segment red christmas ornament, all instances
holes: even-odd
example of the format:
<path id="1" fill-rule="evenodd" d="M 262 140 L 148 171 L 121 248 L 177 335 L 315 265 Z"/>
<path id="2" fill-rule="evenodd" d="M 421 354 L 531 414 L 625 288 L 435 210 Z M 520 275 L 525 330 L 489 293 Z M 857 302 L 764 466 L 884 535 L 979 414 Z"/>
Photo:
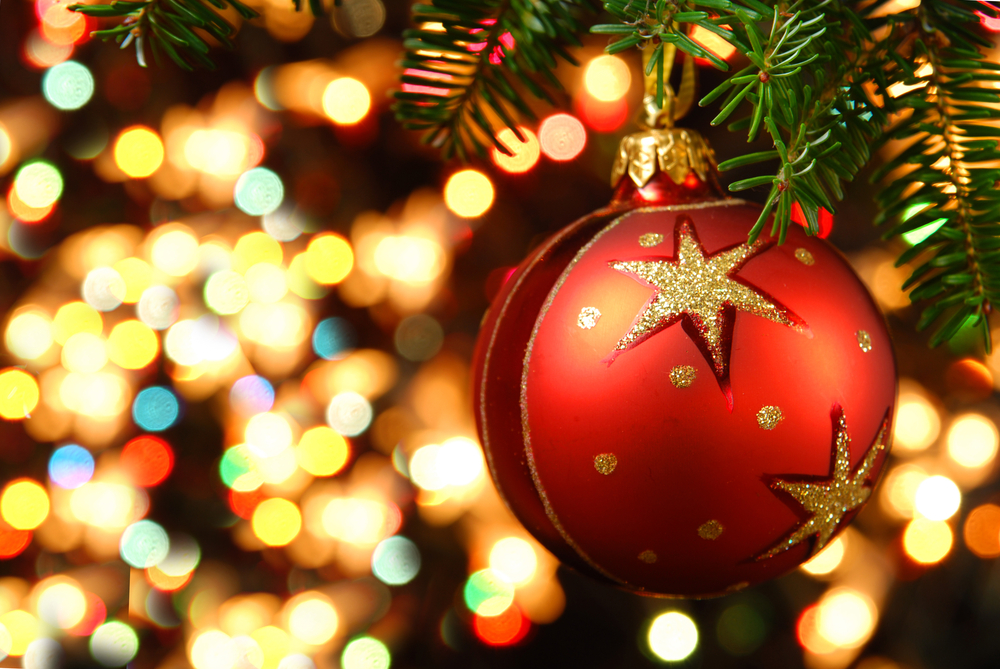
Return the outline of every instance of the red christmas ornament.
<path id="1" fill-rule="evenodd" d="M 477 423 L 494 481 L 512 511 L 539 541 L 568 565 L 629 590 L 661 595 L 708 596 L 734 591 L 787 572 L 821 550 L 866 503 L 888 454 L 897 371 L 882 314 L 843 257 L 832 246 L 792 225 L 784 245 L 766 235 L 747 245 L 747 235 L 761 208 L 719 195 L 710 150 L 694 132 L 656 130 L 626 138 L 614 172 L 620 181 L 611 205 L 561 230 L 523 262 L 499 292 L 482 327 L 474 362 Z"/>

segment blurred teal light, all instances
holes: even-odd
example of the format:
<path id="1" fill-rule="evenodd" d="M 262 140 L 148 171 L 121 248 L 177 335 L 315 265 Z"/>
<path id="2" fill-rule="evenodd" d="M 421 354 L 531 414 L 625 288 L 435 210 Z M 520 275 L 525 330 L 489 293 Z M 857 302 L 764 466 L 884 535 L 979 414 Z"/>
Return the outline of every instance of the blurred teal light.
<path id="1" fill-rule="evenodd" d="M 257 167 L 243 173 L 236 182 L 234 190 L 234 200 L 237 207 L 244 212 L 252 216 L 261 216 L 272 213 L 278 209 L 284 198 L 284 188 L 280 177 L 272 171 L 262 167 Z"/>
<path id="2" fill-rule="evenodd" d="M 85 65 L 71 60 L 56 65 L 48 69 L 43 77 L 42 84 L 42 92 L 47 101 L 55 107 L 64 111 L 71 111 L 83 107 L 92 98 L 95 88 L 94 77 Z"/>

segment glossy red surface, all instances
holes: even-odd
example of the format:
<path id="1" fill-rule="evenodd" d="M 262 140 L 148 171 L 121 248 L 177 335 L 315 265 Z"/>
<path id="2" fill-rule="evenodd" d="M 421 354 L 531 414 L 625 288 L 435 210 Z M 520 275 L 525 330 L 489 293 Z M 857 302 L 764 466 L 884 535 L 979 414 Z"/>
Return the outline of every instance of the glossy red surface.
<path id="1" fill-rule="evenodd" d="M 570 226 L 526 260 L 500 291 L 482 328 L 475 361 L 477 420 L 494 479 L 511 509 L 538 539 L 569 565 L 643 593 L 689 596 L 714 595 L 780 575 L 810 557 L 813 539 L 770 558 L 757 559 L 809 517 L 798 502 L 769 486 L 776 476 L 827 481 L 831 475 L 834 405 L 841 404 L 847 420 L 852 468 L 861 461 L 895 401 L 896 374 L 891 345 L 881 314 L 847 263 L 829 244 L 792 228 L 784 245 L 771 247 L 749 260 L 733 275 L 771 295 L 808 323 L 808 334 L 750 313 L 735 312 L 729 373 L 733 398 L 731 412 L 708 360 L 679 322 L 661 330 L 607 363 L 607 358 L 655 290 L 608 266 L 610 261 L 675 256 L 674 231 L 679 212 L 668 207 L 624 212 L 619 208 L 601 211 Z M 718 203 L 682 205 L 708 255 L 743 242 L 760 209 L 753 205 Z M 772 431 L 759 427 L 756 414 L 764 406 L 778 406 L 784 417 Z M 681 364 L 695 368 L 696 380 L 687 388 L 673 386 L 669 372 Z M 602 315 L 593 329 L 581 329 L 576 322 L 583 307 L 597 307 Z M 618 466 L 607 476 L 595 470 L 594 457 L 614 453 Z M 724 529 L 717 539 L 702 538 L 697 529 L 713 519 Z M 641 234 L 663 234 L 663 241 L 651 249 L 638 244 Z M 858 330 L 868 331 L 872 346 L 867 352 L 859 345 Z M 873 485 L 887 455 L 880 454 L 870 478 Z M 795 255 L 800 248 L 810 254 L 814 263 L 806 264 Z M 846 515 L 840 530 L 857 510 Z"/>

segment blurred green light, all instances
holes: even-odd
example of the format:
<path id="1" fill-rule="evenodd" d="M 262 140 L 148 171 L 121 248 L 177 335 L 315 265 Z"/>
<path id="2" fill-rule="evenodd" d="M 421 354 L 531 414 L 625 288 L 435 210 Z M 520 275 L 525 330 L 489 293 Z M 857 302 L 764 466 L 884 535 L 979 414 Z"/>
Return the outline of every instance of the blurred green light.
<path id="1" fill-rule="evenodd" d="M 282 203 L 284 196 L 284 190 L 282 182 L 279 176 L 269 169 L 258 167 L 243 173 L 237 181 L 234 190 L 234 200 L 237 207 L 244 212 L 252 216 L 262 216 L 276 211 Z"/>
<path id="2" fill-rule="evenodd" d="M 923 241 L 929 237 L 947 222 L 947 218 L 939 218 L 925 225 L 905 233 L 901 235 L 904 241 L 909 245 L 913 246 Z"/>
<path id="3" fill-rule="evenodd" d="M 341 669 L 388 669 L 391 663 L 391 655 L 387 647 L 380 641 L 372 637 L 364 636 L 355 639 L 348 643 L 344 649 L 341 659 Z"/>
<path id="4" fill-rule="evenodd" d="M 514 586 L 493 569 L 484 569 L 471 575 L 466 583 L 463 594 L 465 602 L 469 609 L 479 615 L 487 617 L 499 615 L 509 607 L 513 601 L 514 595 Z"/>
<path id="5" fill-rule="evenodd" d="M 389 585 L 403 585 L 413 580 L 419 571 L 421 564 L 421 557 L 418 547 L 410 540 L 401 536 L 393 536 L 384 540 L 377 545 L 372 555 L 372 572 L 380 580 Z"/>
<path id="6" fill-rule="evenodd" d="M 165 530 L 158 524 L 149 520 L 143 520 L 132 524 L 125 529 L 120 540 L 120 553 L 123 560 L 136 569 L 143 569 L 157 565 L 165 559 L 169 553 L 169 539 Z"/>
<path id="7" fill-rule="evenodd" d="M 236 481 L 242 476 L 250 472 L 252 468 L 252 464 L 249 452 L 245 444 L 241 444 L 227 449 L 224 453 L 219 466 L 220 477 L 225 485 L 229 488 L 232 488 Z"/>
<path id="8" fill-rule="evenodd" d="M 95 88 L 94 78 L 88 68 L 80 63 L 73 61 L 66 61 L 49 68 L 42 79 L 42 92 L 47 101 L 55 107 L 61 110 L 68 111 L 79 109 L 87 103 L 93 95 Z"/>
<path id="9" fill-rule="evenodd" d="M 33 161 L 22 166 L 15 177 L 14 187 L 17 197 L 28 207 L 41 209 L 52 205 L 61 197 L 64 187 L 62 176 L 56 167 L 46 161 Z"/>
<path id="10" fill-rule="evenodd" d="M 745 604 L 736 604 L 725 609 L 719 619 L 717 627 L 717 634 L 720 645 L 731 654 L 737 656 L 749 655 L 759 647 L 765 639 L 767 632 L 767 626 L 761 615 L 753 608 Z"/>
<path id="11" fill-rule="evenodd" d="M 97 662 L 106 667 L 118 667 L 125 666 L 136 656 L 139 646 L 139 640 L 134 630 L 127 624 L 117 621 L 110 621 L 97 628 L 91 636 L 89 644 L 91 654 Z"/>

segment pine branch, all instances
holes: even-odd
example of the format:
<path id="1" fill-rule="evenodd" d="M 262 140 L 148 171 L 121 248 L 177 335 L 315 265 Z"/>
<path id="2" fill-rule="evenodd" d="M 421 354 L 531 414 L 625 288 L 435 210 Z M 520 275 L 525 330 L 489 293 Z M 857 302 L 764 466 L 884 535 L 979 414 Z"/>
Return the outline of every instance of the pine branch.
<path id="1" fill-rule="evenodd" d="M 235 31 L 234 27 L 204 3 L 220 10 L 232 6 L 244 20 L 258 17 L 258 13 L 238 0 L 151 0 L 139 1 L 113 0 L 110 4 L 72 5 L 67 9 L 98 18 L 122 18 L 120 25 L 105 30 L 95 31 L 94 36 L 107 41 L 114 40 L 123 49 L 134 43 L 138 64 L 146 66 L 145 46 L 148 46 L 158 63 L 163 53 L 183 68 L 191 71 L 196 64 L 214 70 L 214 64 L 208 56 L 209 45 L 195 30 L 201 30 L 227 48 L 233 49 L 231 38 Z M 310 0 L 311 7 L 322 11 L 321 0 Z M 295 0 L 297 9 L 300 0 Z"/>
<path id="2" fill-rule="evenodd" d="M 910 61 L 921 64 L 915 69 L 902 55 L 888 71 L 887 83 L 911 89 L 895 98 L 886 96 L 887 106 L 900 115 L 885 138 L 905 143 L 908 147 L 874 174 L 875 181 L 892 177 L 876 198 L 882 210 L 876 222 L 895 221 L 887 236 L 919 231 L 927 235 L 901 256 L 898 264 L 924 258 L 903 287 L 912 289 L 910 299 L 930 302 L 921 313 L 918 330 L 944 320 L 929 342 L 934 346 L 954 337 L 963 326 L 979 325 L 988 351 L 991 345 L 987 315 L 1000 296 L 1000 192 L 994 187 L 1000 177 L 998 141 L 1000 137 L 1000 91 L 990 85 L 1000 80 L 1000 65 L 989 61 L 982 51 L 992 44 L 968 28 L 979 21 L 971 10 L 939 0 L 924 0 L 920 7 L 894 20 L 909 19 L 911 28 Z"/>
<path id="3" fill-rule="evenodd" d="M 481 157 L 486 155 L 483 136 L 500 151 L 509 154 L 510 150 L 497 139 L 497 127 L 507 126 L 522 140 L 516 121 L 517 114 L 534 119 L 533 112 L 514 85 L 518 83 L 535 97 L 553 103 L 552 99 L 540 81 L 558 89 L 560 85 L 554 74 L 557 56 L 570 63 L 577 64 L 565 49 L 565 45 L 579 45 L 578 33 L 583 29 L 576 16 L 590 7 L 587 0 L 431 0 L 431 4 L 415 4 L 412 9 L 415 22 L 423 27 L 405 32 L 402 89 L 394 92 L 396 117 L 409 129 L 425 130 L 423 141 L 441 149 L 446 159 L 457 153 L 463 160 L 467 158 L 466 146 L 471 146 Z"/>
<path id="4" fill-rule="evenodd" d="M 770 193 L 749 239 L 756 239 L 770 214 L 774 213 L 772 232 L 784 240 L 794 203 L 801 205 L 811 234 L 818 232 L 818 212 L 821 207 L 835 213 L 835 203 L 843 197 L 842 181 L 851 181 L 870 156 L 869 147 L 885 119 L 884 112 L 871 104 L 863 87 L 876 64 L 865 46 L 873 41 L 865 25 L 847 5 L 837 0 L 802 0 L 770 6 L 756 0 L 692 0 L 680 6 L 666 0 L 645 6 L 626 0 L 609 0 L 604 6 L 621 24 L 595 26 L 591 32 L 625 35 L 606 49 L 611 54 L 637 45 L 654 49 L 649 70 L 663 55 L 663 43 L 671 43 L 691 56 L 709 59 L 718 69 L 727 70 L 728 66 L 689 37 L 688 32 L 697 25 L 721 37 L 749 59 L 751 63 L 700 100 L 702 107 L 721 99 L 721 110 L 711 123 L 722 123 L 741 107 L 749 108 L 749 115 L 730 124 L 731 131 L 747 130 L 748 141 L 754 141 L 762 130 L 770 136 L 775 149 L 741 156 L 720 165 L 723 170 L 778 159 L 778 172 L 742 180 L 729 186 L 732 191 L 770 185 Z"/>

